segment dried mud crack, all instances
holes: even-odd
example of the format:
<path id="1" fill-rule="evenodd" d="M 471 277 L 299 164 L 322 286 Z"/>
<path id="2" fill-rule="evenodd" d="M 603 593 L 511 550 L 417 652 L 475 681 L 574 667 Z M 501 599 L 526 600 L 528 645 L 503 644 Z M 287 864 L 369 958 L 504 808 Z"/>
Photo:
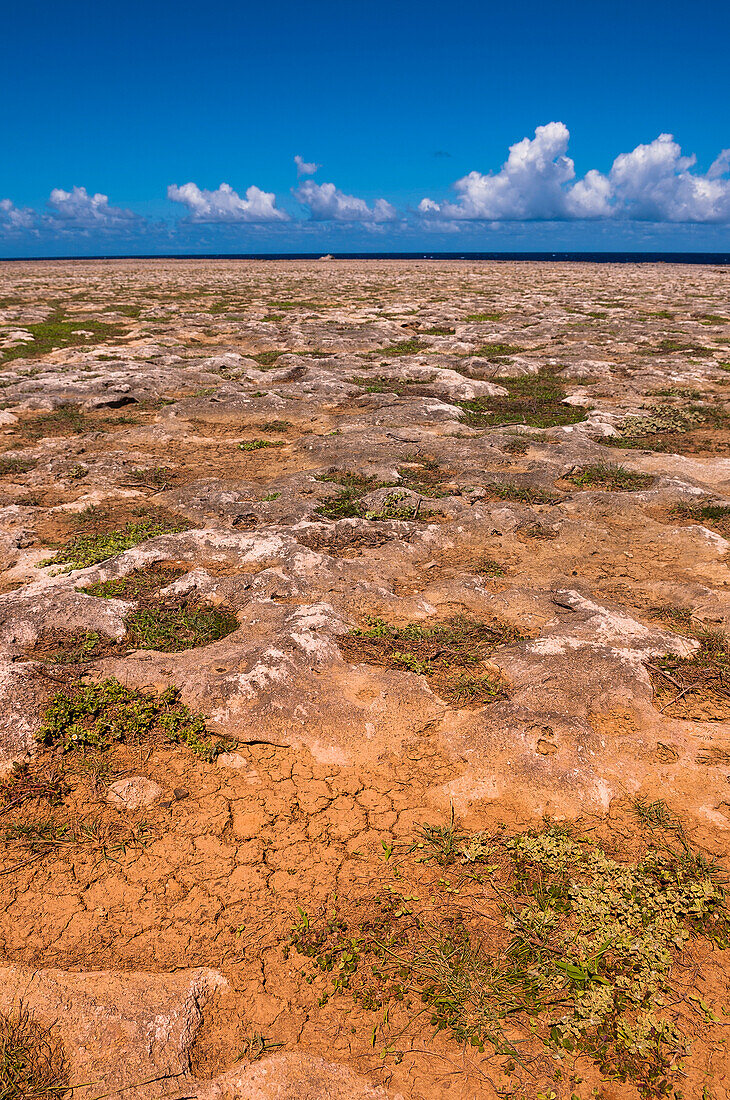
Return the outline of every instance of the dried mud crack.
<path id="1" fill-rule="evenodd" d="M 727 883 L 730 824 L 730 523 L 730 350 L 726 270 L 709 266 L 367 261 L 119 261 L 0 264 L 0 1092 L 16 1077 L 28 1096 L 149 1100 L 390 1100 L 723 1098 L 730 1073 L 725 1034 L 730 1013 Z"/>

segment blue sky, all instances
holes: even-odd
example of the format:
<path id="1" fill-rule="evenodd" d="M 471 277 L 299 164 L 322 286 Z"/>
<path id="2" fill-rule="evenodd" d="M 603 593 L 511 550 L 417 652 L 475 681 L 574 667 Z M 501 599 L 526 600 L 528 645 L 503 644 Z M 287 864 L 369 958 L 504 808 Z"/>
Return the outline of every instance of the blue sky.
<path id="1" fill-rule="evenodd" d="M 178 252 L 593 249 L 730 250 L 730 6 L 723 0 L 591 0 L 575 3 L 403 0 L 318 0 L 272 3 L 129 0 L 123 6 L 28 0 L 5 8 L 0 76 L 0 256 Z"/>

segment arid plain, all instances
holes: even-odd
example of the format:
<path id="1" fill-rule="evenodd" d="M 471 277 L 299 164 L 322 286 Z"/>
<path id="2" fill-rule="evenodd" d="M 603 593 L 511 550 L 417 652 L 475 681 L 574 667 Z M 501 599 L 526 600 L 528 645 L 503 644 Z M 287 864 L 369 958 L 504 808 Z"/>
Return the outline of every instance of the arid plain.
<path id="1" fill-rule="evenodd" d="M 319 260 L 315 261 L 129 260 L 0 263 L 0 1031 L 25 1035 L 45 1090 L 8 1096 L 179 1100 L 577 1100 L 652 1097 L 717 1100 L 730 1096 L 730 916 L 726 904 L 730 801 L 730 269 L 705 265 Z"/>

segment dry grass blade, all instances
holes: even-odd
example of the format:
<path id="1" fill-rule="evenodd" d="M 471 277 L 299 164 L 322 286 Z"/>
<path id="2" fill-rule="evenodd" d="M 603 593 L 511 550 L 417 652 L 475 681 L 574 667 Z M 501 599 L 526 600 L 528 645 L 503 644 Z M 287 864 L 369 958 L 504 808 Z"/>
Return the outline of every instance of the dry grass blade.
<path id="1" fill-rule="evenodd" d="M 10 773 L 0 779 L 0 812 L 7 812 L 22 805 L 28 801 L 41 800 L 53 805 L 59 805 L 68 791 L 67 783 L 62 769 L 56 764 L 31 764 L 24 763 L 15 765 Z"/>
<path id="2" fill-rule="evenodd" d="M 668 654 L 646 665 L 650 673 L 655 693 L 655 704 L 660 712 L 667 712 L 673 717 L 694 719 L 719 720 L 730 716 L 730 650 L 726 636 L 722 631 L 700 629 L 692 631 L 700 646 L 690 658 Z M 668 682 L 676 691 L 671 693 L 667 687 Z"/>
<path id="3" fill-rule="evenodd" d="M 146 821 L 130 827 L 115 823 L 105 823 L 97 819 L 62 822 L 51 817 L 33 822 L 12 825 L 6 829 L 2 837 L 5 846 L 26 851 L 32 859 L 41 859 L 49 855 L 76 848 L 84 848 L 93 852 L 99 862 L 114 861 L 132 848 L 142 848 L 151 840 L 152 834 Z"/>
<path id="4" fill-rule="evenodd" d="M 0 1013 L 0 1100 L 60 1100 L 69 1094 L 68 1069 L 62 1045 L 53 1037 L 49 1029 L 40 1025 L 26 1005 L 21 1002 L 11 1013 Z"/>

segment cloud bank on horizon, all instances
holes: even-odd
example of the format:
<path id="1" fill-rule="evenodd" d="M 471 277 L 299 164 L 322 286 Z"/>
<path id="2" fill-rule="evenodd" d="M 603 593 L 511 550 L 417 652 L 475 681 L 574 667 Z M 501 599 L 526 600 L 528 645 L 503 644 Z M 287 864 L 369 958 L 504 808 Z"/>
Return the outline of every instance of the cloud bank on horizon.
<path id="1" fill-rule="evenodd" d="M 184 209 L 184 216 L 164 222 L 167 233 L 183 226 L 224 225 L 269 228 L 286 225 L 290 231 L 325 224 L 357 226 L 381 234 L 389 228 L 404 232 L 428 228 L 456 234 L 469 226 L 527 222 L 586 222 L 613 221 L 698 225 L 730 225 L 730 147 L 721 151 L 705 174 L 696 170 L 696 157 L 685 155 L 670 133 L 616 156 L 608 173 L 593 168 L 578 179 L 573 161 L 567 154 L 570 134 L 564 122 L 550 122 L 510 147 L 508 158 L 498 171 L 484 173 L 474 170 L 453 183 L 454 198 L 422 198 L 415 208 L 399 210 L 383 196 L 370 201 L 342 191 L 332 182 L 317 183 L 313 178 L 321 166 L 298 155 L 293 158 L 299 183 L 287 198 L 292 204 L 291 212 L 278 204 L 278 195 L 250 184 L 242 195 L 226 182 L 210 191 L 193 182 L 168 185 L 167 198 Z M 108 196 L 74 185 L 70 191 L 54 188 L 43 211 L 15 205 L 10 198 L 0 199 L 0 236 L 35 239 L 104 236 L 129 239 L 160 230 L 161 222 L 151 223 L 130 210 L 110 205 Z"/>

